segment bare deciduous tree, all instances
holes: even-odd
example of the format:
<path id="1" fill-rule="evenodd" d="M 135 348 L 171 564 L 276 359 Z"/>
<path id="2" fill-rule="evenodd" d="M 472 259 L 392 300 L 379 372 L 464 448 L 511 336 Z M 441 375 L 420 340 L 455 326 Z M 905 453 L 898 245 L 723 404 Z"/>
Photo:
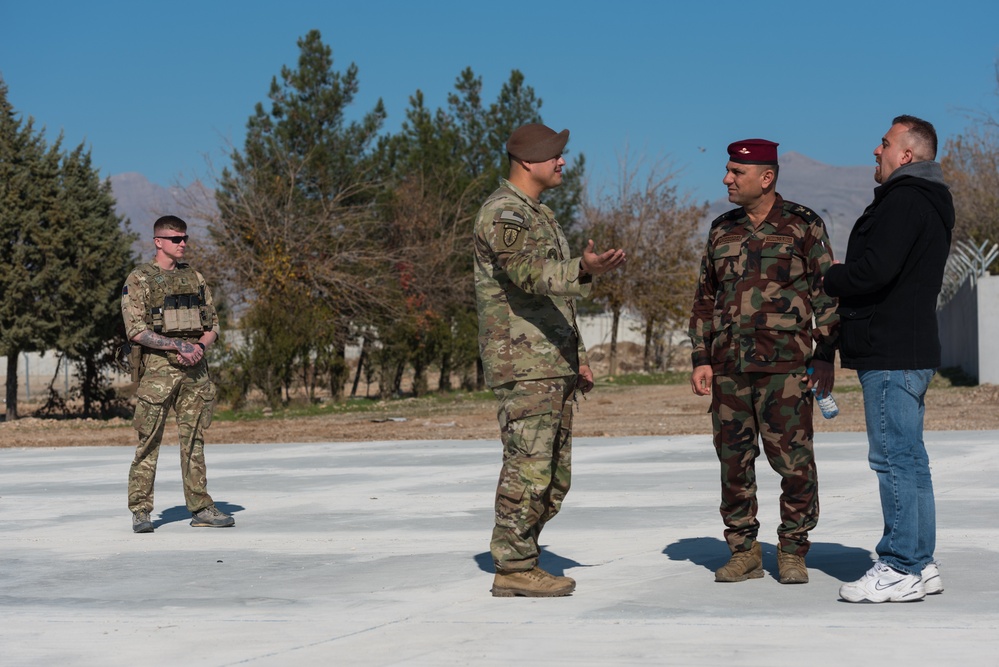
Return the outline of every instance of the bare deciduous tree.
<path id="1" fill-rule="evenodd" d="M 584 222 L 588 237 L 593 238 L 599 249 L 624 248 L 628 254 L 628 261 L 621 270 L 602 276 L 595 284 L 593 298 L 612 313 L 610 368 L 611 375 L 617 373 L 617 333 L 621 317 L 626 309 L 634 310 L 643 320 L 645 341 L 644 369 L 662 368 L 668 361 L 666 353 L 672 339 L 669 334 L 684 318 L 689 308 L 697 267 L 697 227 L 706 212 L 705 207 L 692 204 L 688 197 L 677 194 L 676 173 L 667 161 L 661 159 L 646 170 L 641 159 L 621 158 L 617 192 L 584 207 Z"/>

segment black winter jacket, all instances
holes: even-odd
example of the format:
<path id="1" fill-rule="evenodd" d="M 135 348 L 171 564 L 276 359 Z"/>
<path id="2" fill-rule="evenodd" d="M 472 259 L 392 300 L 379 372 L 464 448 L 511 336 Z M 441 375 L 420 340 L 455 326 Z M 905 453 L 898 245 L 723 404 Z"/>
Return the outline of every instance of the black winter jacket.
<path id="1" fill-rule="evenodd" d="M 941 356 L 936 314 L 936 308 L 955 220 L 953 201 L 938 162 L 918 162 L 899 167 L 887 182 L 874 189 L 874 200 L 855 224 L 850 236 L 845 263 L 831 266 L 824 277 L 824 290 L 831 296 L 839 297 L 841 359 L 843 367 L 861 370 L 906 370 L 938 368 Z"/>

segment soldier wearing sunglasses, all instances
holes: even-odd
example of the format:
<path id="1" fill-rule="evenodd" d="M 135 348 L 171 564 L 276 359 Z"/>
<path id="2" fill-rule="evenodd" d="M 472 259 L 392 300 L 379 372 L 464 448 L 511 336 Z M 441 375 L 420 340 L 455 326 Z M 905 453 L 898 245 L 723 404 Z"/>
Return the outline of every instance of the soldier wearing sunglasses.
<path id="1" fill-rule="evenodd" d="M 129 473 L 128 504 L 133 516 L 133 532 L 152 533 L 155 527 L 150 518 L 158 454 L 166 420 L 171 409 L 175 410 L 180 443 L 181 468 L 186 505 L 192 516 L 191 526 L 200 527 L 226 527 L 235 525 L 233 518 L 217 509 L 207 490 L 203 432 L 211 423 L 216 389 L 209 376 L 204 353 L 218 339 L 219 325 L 210 290 L 202 274 L 183 261 L 188 239 L 186 222 L 175 216 L 163 216 L 153 224 L 156 253 L 152 261 L 138 267 L 129 275 L 123 288 L 121 304 L 127 337 L 137 352 L 132 355 L 134 380 L 138 381 L 133 426 L 138 433 L 139 441 Z"/>

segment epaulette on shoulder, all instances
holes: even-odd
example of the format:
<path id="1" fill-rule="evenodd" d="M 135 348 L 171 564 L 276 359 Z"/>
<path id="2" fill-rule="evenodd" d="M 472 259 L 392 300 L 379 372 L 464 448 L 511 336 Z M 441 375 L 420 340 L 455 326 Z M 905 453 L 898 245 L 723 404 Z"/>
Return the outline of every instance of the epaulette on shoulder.
<path id="1" fill-rule="evenodd" d="M 734 220 L 743 216 L 743 208 L 737 208 L 726 212 L 716 218 L 711 224 L 712 228 L 721 223 L 730 220 Z"/>
<path id="2" fill-rule="evenodd" d="M 814 222 L 819 216 L 809 208 L 799 204 L 785 200 L 783 207 L 786 212 L 799 217 L 809 223 Z"/>

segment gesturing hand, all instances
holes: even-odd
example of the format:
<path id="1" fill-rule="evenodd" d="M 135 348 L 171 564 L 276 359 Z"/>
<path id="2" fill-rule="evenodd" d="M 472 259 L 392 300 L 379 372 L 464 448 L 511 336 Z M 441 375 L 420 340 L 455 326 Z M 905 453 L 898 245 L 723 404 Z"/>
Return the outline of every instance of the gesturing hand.
<path id="1" fill-rule="evenodd" d="M 581 268 L 583 273 L 595 276 L 601 275 L 622 265 L 626 259 L 625 251 L 621 249 L 610 249 L 598 255 L 594 251 L 594 241 L 590 238 L 584 249 L 581 260 Z"/>

